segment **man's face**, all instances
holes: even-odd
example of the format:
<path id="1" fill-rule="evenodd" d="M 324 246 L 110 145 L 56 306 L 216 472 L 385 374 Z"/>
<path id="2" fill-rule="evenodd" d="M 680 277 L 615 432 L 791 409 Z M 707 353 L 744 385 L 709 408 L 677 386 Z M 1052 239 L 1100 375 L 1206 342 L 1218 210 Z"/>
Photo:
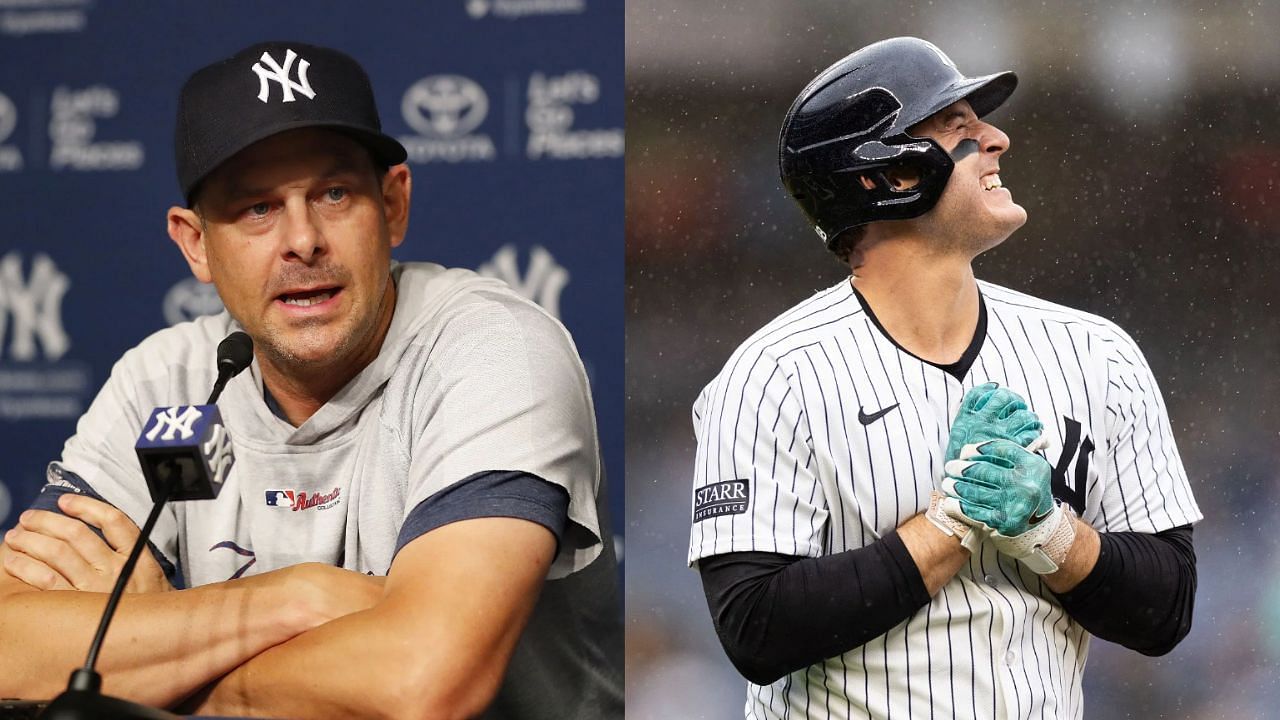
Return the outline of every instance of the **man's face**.
<path id="1" fill-rule="evenodd" d="M 403 202 L 407 204 L 407 171 L 400 165 L 379 180 L 366 150 L 345 135 L 322 129 L 305 129 L 276 134 L 245 149 L 217 169 L 202 185 L 196 210 L 200 218 L 199 248 L 203 253 L 203 263 L 191 262 L 193 271 L 201 281 L 212 281 L 228 310 L 254 340 L 256 348 L 281 369 L 334 366 L 376 353 L 389 323 L 394 297 L 388 271 L 391 249 L 403 240 L 404 226 L 398 212 L 398 182 L 403 180 Z"/>
<path id="2" fill-rule="evenodd" d="M 940 235 L 979 252 L 996 246 L 1027 221 L 1027 211 L 1013 201 L 1010 189 L 1001 186 L 999 175 L 999 157 L 1009 148 L 1010 138 L 996 127 L 978 118 L 966 100 L 961 100 L 945 108 L 909 130 L 910 135 L 933 138 L 954 158 L 955 166 L 941 197 L 933 209 L 919 220 L 932 227 L 932 234 Z"/>

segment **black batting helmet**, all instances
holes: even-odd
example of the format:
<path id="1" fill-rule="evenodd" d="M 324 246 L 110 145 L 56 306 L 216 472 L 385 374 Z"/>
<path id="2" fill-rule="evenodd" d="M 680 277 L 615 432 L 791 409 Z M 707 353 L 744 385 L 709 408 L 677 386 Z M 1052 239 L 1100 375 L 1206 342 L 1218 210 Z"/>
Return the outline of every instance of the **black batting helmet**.
<path id="1" fill-rule="evenodd" d="M 950 156 L 935 140 L 910 136 L 906 130 L 956 101 L 966 98 L 979 118 L 999 107 L 1016 88 L 1017 78 L 1011 71 L 971 78 L 962 74 L 945 54 L 933 44 L 917 38 L 902 37 L 881 41 L 860 49 L 823 71 L 801 91 L 785 117 L 779 140 L 779 162 L 782 181 L 830 249 L 839 233 L 874 221 L 913 218 L 928 212 L 938 200 L 955 165 Z M 921 179 L 911 188 L 895 189 L 884 175 L 885 169 L 910 166 Z M 874 187 L 866 188 L 859 177 L 865 177 Z"/>

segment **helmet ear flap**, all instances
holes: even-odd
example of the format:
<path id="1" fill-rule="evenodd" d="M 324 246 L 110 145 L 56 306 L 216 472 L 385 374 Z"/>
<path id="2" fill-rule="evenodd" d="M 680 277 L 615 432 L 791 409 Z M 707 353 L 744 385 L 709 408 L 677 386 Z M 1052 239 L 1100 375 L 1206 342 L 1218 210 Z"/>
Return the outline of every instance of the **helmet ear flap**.
<path id="1" fill-rule="evenodd" d="M 881 182 L 870 184 L 864 182 L 863 186 L 869 190 L 879 187 L 884 191 L 892 193 L 900 193 L 912 191 L 922 182 L 926 174 L 925 168 L 911 164 L 905 163 L 896 166 L 884 168 L 876 174 Z"/>
<path id="2" fill-rule="evenodd" d="M 917 38 L 893 38 L 867 46 L 825 69 L 802 90 L 786 113 L 779 139 L 779 167 L 784 185 L 827 244 L 847 230 L 876 221 L 909 219 L 929 213 L 942 194 L 956 163 L 933 138 L 911 136 L 908 130 L 953 102 L 968 98 L 980 116 L 1000 106 L 1016 85 L 1016 77 L 1009 72 L 971 78 L 963 75 L 938 47 Z"/>
<path id="3" fill-rule="evenodd" d="M 875 87 L 829 102 L 818 102 L 814 97 L 827 99 L 829 87 L 812 97 L 799 97 L 789 112 L 780 137 L 779 154 L 781 175 L 790 195 L 807 214 L 825 242 L 848 229 L 879 220 L 905 219 L 922 215 L 932 207 L 953 166 L 946 152 L 931 138 L 916 138 L 903 134 L 883 135 L 898 117 L 902 108 L 895 95 L 882 87 Z M 933 189 L 928 181 L 941 175 L 941 182 Z"/>

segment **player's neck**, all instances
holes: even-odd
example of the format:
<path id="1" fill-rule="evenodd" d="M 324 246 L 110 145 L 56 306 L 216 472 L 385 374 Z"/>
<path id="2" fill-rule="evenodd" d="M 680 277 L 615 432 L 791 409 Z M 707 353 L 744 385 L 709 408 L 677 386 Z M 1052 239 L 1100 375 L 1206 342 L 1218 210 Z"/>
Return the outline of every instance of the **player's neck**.
<path id="1" fill-rule="evenodd" d="M 278 406 L 279 411 L 290 424 L 296 427 L 300 426 L 316 412 L 341 389 L 341 385 L 326 387 L 320 387 L 312 383 L 300 382 L 299 378 L 282 373 L 268 363 L 260 361 L 264 385 Z"/>
<path id="2" fill-rule="evenodd" d="M 929 251 L 925 246 L 902 243 L 882 243 L 857 256 L 852 282 L 875 314 L 881 325 L 897 344 L 918 357 L 937 364 L 948 364 L 958 361 L 971 343 L 978 324 L 979 295 L 970 260 L 966 257 Z"/>

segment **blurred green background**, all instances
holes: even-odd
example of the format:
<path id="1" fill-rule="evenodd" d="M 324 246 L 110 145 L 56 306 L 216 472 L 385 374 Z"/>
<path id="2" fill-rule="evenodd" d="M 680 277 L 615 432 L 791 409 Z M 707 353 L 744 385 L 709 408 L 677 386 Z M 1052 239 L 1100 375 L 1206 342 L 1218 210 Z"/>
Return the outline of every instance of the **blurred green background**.
<path id="1" fill-rule="evenodd" d="M 968 75 L 1013 69 L 1021 82 L 1010 102 L 988 118 L 1013 138 L 1001 161 L 1001 179 L 1031 216 L 1024 228 L 976 263 L 979 277 L 1115 320 L 1139 342 L 1162 387 L 1182 456 L 1205 519 L 1195 530 L 1200 583 L 1192 632 L 1173 653 L 1155 660 L 1095 639 L 1084 680 L 1087 718 L 1267 718 L 1280 716 L 1280 419 L 1280 328 L 1276 293 L 1280 270 L 1280 2 L 926 2 L 627 0 L 627 718 L 741 718 L 746 688 L 717 645 L 696 572 L 685 567 L 694 445 L 689 405 L 740 342 L 779 312 L 849 273 L 826 250 L 781 189 L 776 170 L 777 127 L 796 93 L 821 69 L 864 44 L 895 35 L 916 35 L 940 45 Z"/>

